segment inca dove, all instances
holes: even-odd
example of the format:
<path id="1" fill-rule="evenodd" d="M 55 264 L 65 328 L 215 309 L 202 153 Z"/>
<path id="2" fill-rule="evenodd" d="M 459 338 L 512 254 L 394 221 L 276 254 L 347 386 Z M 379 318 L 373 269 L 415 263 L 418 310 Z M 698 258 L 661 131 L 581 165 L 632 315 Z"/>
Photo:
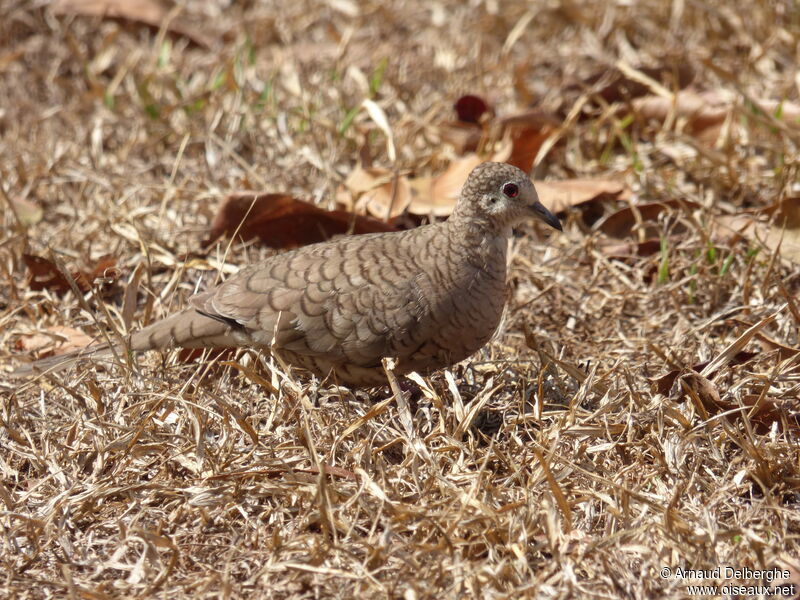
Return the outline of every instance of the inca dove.
<path id="1" fill-rule="evenodd" d="M 278 353 L 285 361 L 323 376 L 333 372 L 337 382 L 357 386 L 385 384 L 382 357 L 396 358 L 398 372 L 428 372 L 460 362 L 481 348 L 493 336 L 504 308 L 507 242 L 513 226 L 532 216 L 560 230 L 560 221 L 539 202 L 531 180 L 519 168 L 499 163 L 484 163 L 471 171 L 449 220 L 401 232 L 349 236 L 300 248 L 247 267 L 219 285 L 190 299 L 191 307 L 134 333 L 129 340 L 130 350 L 218 347 L 259 347 Z M 61 368 L 84 356 L 110 356 L 109 346 L 95 346 L 76 353 L 39 360 L 17 371 L 18 375 Z"/>

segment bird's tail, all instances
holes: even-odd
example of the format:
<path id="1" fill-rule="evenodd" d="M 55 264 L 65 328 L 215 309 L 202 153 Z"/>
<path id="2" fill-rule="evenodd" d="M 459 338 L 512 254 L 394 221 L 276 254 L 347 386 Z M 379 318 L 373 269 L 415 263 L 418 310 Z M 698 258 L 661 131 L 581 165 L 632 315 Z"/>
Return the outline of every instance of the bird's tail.
<path id="1" fill-rule="evenodd" d="M 70 367 L 85 358 L 89 358 L 100 360 L 113 357 L 114 353 L 109 344 L 100 344 L 91 346 L 61 355 L 57 355 L 44 358 L 20 366 L 10 373 L 10 377 L 19 378 L 26 377 L 46 373 L 54 373 Z"/>
<path id="2" fill-rule="evenodd" d="M 166 318 L 132 334 L 127 344 L 97 344 L 66 354 L 44 358 L 21 366 L 11 373 L 11 377 L 24 377 L 42 373 L 54 373 L 69 367 L 86 358 L 94 360 L 105 360 L 115 357 L 122 358 L 128 349 L 135 352 L 151 350 L 164 350 L 172 348 L 190 348 L 225 347 L 237 345 L 235 338 L 231 334 L 231 325 L 206 316 L 191 308 Z"/>

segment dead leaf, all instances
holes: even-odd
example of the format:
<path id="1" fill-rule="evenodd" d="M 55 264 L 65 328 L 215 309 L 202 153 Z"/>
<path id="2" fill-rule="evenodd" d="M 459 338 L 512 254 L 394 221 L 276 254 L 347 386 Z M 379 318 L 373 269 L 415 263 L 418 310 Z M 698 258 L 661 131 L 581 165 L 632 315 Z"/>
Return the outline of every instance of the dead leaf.
<path id="1" fill-rule="evenodd" d="M 735 108 L 736 98 L 713 90 L 702 92 L 683 90 L 676 94 L 674 98 L 651 95 L 634 100 L 633 104 L 635 111 L 646 119 L 664 122 L 673 111 L 676 117 L 685 120 L 687 133 L 694 136 L 707 145 L 712 145 L 716 142 L 723 124 Z M 780 102 L 770 99 L 758 99 L 754 101 L 756 108 L 790 126 L 800 127 L 800 105 L 788 101 Z"/>
<path id="2" fill-rule="evenodd" d="M 650 239 L 642 242 L 619 242 L 615 241 L 607 243 L 601 243 L 598 248 L 602 253 L 613 259 L 624 259 L 637 256 L 642 257 L 650 256 L 660 251 L 661 243 L 660 239 Z"/>
<path id="3" fill-rule="evenodd" d="M 343 185 L 354 195 L 358 196 L 390 181 L 395 174 L 388 169 L 379 167 L 369 167 L 365 168 L 359 165 L 350 173 Z"/>
<path id="4" fill-rule="evenodd" d="M 755 425 L 758 432 L 762 434 L 768 432 L 774 422 L 783 425 L 785 416 L 787 425 L 796 429 L 800 424 L 797 399 L 781 399 L 753 394 L 745 395 L 737 401 L 721 398 L 716 386 L 709 380 L 698 373 L 692 371 L 681 376 L 679 380 L 683 392 L 695 402 L 698 412 L 705 420 L 715 415 L 727 413 L 727 417 L 733 420 L 747 418 Z M 790 413 L 794 401 L 795 412 Z"/>
<path id="5" fill-rule="evenodd" d="M 688 395 L 695 404 L 696 409 L 703 419 L 708 419 L 710 415 L 716 414 L 720 412 L 720 395 L 714 383 L 697 372 L 689 371 L 679 377 L 678 381 L 679 387 L 678 393 L 682 393 Z"/>
<path id="6" fill-rule="evenodd" d="M 145 269 L 145 263 L 139 263 L 134 270 L 129 279 L 124 291 L 121 314 L 123 322 L 125 327 L 125 331 L 130 331 L 136 309 L 136 302 L 142 275 Z"/>
<path id="7" fill-rule="evenodd" d="M 81 273 L 82 277 L 87 280 L 87 285 L 86 290 L 88 291 L 90 285 L 106 287 L 116 282 L 121 277 L 121 271 L 116 265 L 116 259 L 111 255 L 104 255 L 98 259 L 91 271 Z"/>
<path id="8" fill-rule="evenodd" d="M 646 119 L 664 122 L 674 110 L 677 117 L 685 119 L 687 132 L 697 137 L 706 129 L 723 123 L 732 109 L 732 102 L 716 91 L 697 92 L 690 90 L 684 90 L 676 94 L 674 98 L 650 95 L 634 100 L 633 105 L 635 110 Z"/>
<path id="9" fill-rule="evenodd" d="M 63 294 L 71 289 L 69 283 L 53 262 L 43 257 L 30 254 L 23 254 L 22 259 L 28 269 L 28 287 L 36 292 L 47 289 L 58 294 Z M 108 254 L 100 258 L 94 268 L 90 271 L 74 271 L 70 274 L 81 292 L 88 292 L 95 285 L 99 283 L 99 288 L 105 289 L 119 278 L 119 270 L 115 268 L 116 260 Z"/>
<path id="10" fill-rule="evenodd" d="M 800 348 L 788 346 L 777 341 L 762 333 L 759 332 L 755 334 L 764 352 L 774 351 L 778 351 L 778 356 L 781 361 L 786 360 L 800 353 Z"/>
<path id="11" fill-rule="evenodd" d="M 730 215 L 718 215 L 714 220 L 716 227 L 714 234 L 715 239 L 721 239 L 729 242 L 743 238 L 759 242 L 773 252 L 779 249 L 782 257 L 795 263 L 800 263 L 800 197 L 792 197 L 783 199 L 772 206 L 762 210 L 757 213 Z M 773 215 L 769 222 L 759 219 L 759 215 Z"/>
<path id="12" fill-rule="evenodd" d="M 411 185 L 414 194 L 409 207 L 409 212 L 418 215 L 431 215 L 437 217 L 444 217 L 449 216 L 458 198 L 461 189 L 471 171 L 484 161 L 476 154 L 468 154 L 460 159 L 453 161 L 443 173 L 434 177 L 419 177 L 412 180 Z"/>
<path id="13" fill-rule="evenodd" d="M 627 101 L 650 93 L 650 88 L 642 82 L 634 80 L 615 67 L 610 67 L 602 72 L 596 73 L 584 80 L 579 89 L 587 89 L 602 83 L 602 86 L 593 93 L 604 99 L 608 104 Z M 671 65 L 651 68 L 641 67 L 636 70 L 670 90 L 684 88 L 691 84 L 695 76 L 693 69 L 687 63 L 674 66 Z"/>
<path id="14" fill-rule="evenodd" d="M 482 102 L 478 97 L 464 96 L 455 105 L 459 120 L 442 124 L 439 129 L 442 139 L 452 145 L 458 153 L 476 152 L 483 138 L 490 139 L 494 137 L 503 140 L 504 145 L 508 145 L 507 154 L 504 161 L 516 166 L 524 171 L 529 172 L 538 153 L 544 142 L 561 122 L 553 115 L 541 110 L 529 110 L 498 119 L 491 119 L 492 113 L 490 108 L 477 104 L 473 106 L 470 99 L 475 98 Z"/>
<path id="15" fill-rule="evenodd" d="M 357 214 L 368 214 L 379 219 L 389 221 L 404 213 L 411 201 L 412 192 L 407 178 L 396 174 L 388 169 L 377 167 L 364 168 L 359 165 L 347 178 L 337 194 L 337 200 L 347 206 L 352 206 Z M 357 199 L 353 205 L 352 198 Z"/>
<path id="16" fill-rule="evenodd" d="M 274 248 L 289 248 L 327 240 L 338 234 L 384 232 L 397 230 L 394 226 L 377 220 L 340 210 L 328 211 L 306 202 L 285 194 L 259 194 L 252 192 L 236 192 L 230 194 L 223 200 L 211 227 L 211 241 L 223 235 L 232 235 L 245 240 L 258 238 L 265 244 Z"/>
<path id="17" fill-rule="evenodd" d="M 484 117 L 490 117 L 493 112 L 487 102 L 478 96 L 472 95 L 463 95 L 454 103 L 454 108 L 460 121 L 464 123 L 470 123 L 477 124 L 481 122 Z"/>
<path id="18" fill-rule="evenodd" d="M 53 326 L 36 333 L 21 335 L 15 342 L 16 349 L 20 351 L 36 353 L 38 358 L 61 355 L 86 347 L 93 342 L 92 338 L 80 331 L 72 328 L 61 326 Z"/>
<path id="19" fill-rule="evenodd" d="M 747 418 L 755 425 L 758 433 L 767 433 L 774 422 L 783 425 L 784 421 L 781 417 L 785 417 L 787 424 L 794 429 L 800 426 L 797 399 L 780 399 L 772 397 L 750 394 L 743 396 L 738 401 L 721 398 L 718 390 L 712 382 L 696 372 L 689 372 L 679 378 L 682 389 L 682 394 L 688 395 L 695 404 L 698 412 L 704 420 L 719 414 L 727 413 L 727 418 L 734 420 Z M 795 411 L 792 413 L 788 412 L 792 406 L 793 400 Z"/>
<path id="20" fill-rule="evenodd" d="M 777 118 L 788 125 L 798 128 L 800 128 L 800 104 L 788 101 L 779 101 L 768 99 L 759 99 L 756 102 L 759 109 Z"/>
<path id="21" fill-rule="evenodd" d="M 56 15 L 77 15 L 130 21 L 143 24 L 158 31 L 166 22 L 166 29 L 170 33 L 184 37 L 198 46 L 210 49 L 211 43 L 204 35 L 182 22 L 181 18 L 173 18 L 167 23 L 167 19 L 170 13 L 164 5 L 155 0 L 54 0 L 51 6 L 53 11 Z"/>
<path id="22" fill-rule="evenodd" d="M 762 434 L 767 433 L 772 427 L 772 423 L 780 424 L 779 430 L 783 430 L 784 416 L 788 426 L 793 429 L 800 429 L 800 411 L 796 398 L 786 398 L 762 397 L 758 395 L 746 395 L 741 398 L 742 405 L 747 409 L 745 411 L 736 413 L 741 419 L 745 414 L 756 426 L 756 431 Z M 737 402 L 724 400 L 719 404 L 723 410 L 742 410 Z"/>
<path id="23" fill-rule="evenodd" d="M 476 124 L 456 121 L 452 122 L 445 122 L 439 126 L 439 134 L 443 142 L 450 144 L 454 149 L 456 153 L 460 155 L 470 152 L 476 152 L 484 135 L 482 126 Z"/>
<path id="24" fill-rule="evenodd" d="M 716 215 L 713 220 L 715 226 L 713 232 L 713 239 L 731 245 L 743 239 L 756 239 L 760 241 L 766 237 L 767 229 L 766 223 L 758 222 L 758 214 L 743 212 L 735 215 Z"/>
<path id="25" fill-rule="evenodd" d="M 211 475 L 207 478 L 209 481 L 237 479 L 266 476 L 272 478 L 286 476 L 290 477 L 295 474 L 299 473 L 315 475 L 319 475 L 321 470 L 326 475 L 333 477 L 340 477 L 352 480 L 357 480 L 357 475 L 353 472 L 338 466 L 321 463 L 320 467 L 313 466 L 305 468 L 299 467 L 275 467 L 267 469 L 251 469 L 243 471 L 228 472 L 218 475 Z"/>
<path id="26" fill-rule="evenodd" d="M 68 281 L 53 262 L 46 258 L 33 255 L 23 254 L 22 258 L 29 272 L 28 285 L 31 290 L 36 291 L 47 289 L 57 294 L 63 294 L 72 289 Z M 75 270 L 71 272 L 72 277 L 79 290 L 84 293 L 90 290 L 93 286 L 102 295 L 107 294 L 120 276 L 120 270 L 116 268 L 116 260 L 110 254 L 100 258 L 90 271 Z"/>
<path id="27" fill-rule="evenodd" d="M 237 349 L 229 348 L 183 348 L 177 351 L 177 361 L 183 364 L 196 362 L 202 359 L 205 363 L 209 364 L 213 363 L 213 367 L 208 369 L 205 375 L 215 375 L 220 373 L 223 366 L 226 366 L 226 361 L 234 358 Z"/>
<path id="28" fill-rule="evenodd" d="M 761 347 L 764 352 L 777 351 L 779 360 L 783 361 L 793 357 L 800 353 L 800 348 L 791 347 L 781 343 L 773 339 L 760 331 L 755 331 L 754 336 L 759 342 Z M 752 327 L 752 323 L 733 318 L 728 320 L 733 324 L 746 328 Z"/>
<path id="29" fill-rule="evenodd" d="M 662 202 L 656 202 L 630 206 L 624 208 L 610 215 L 601 221 L 596 227 L 610 237 L 620 239 L 633 235 L 635 227 L 639 225 L 642 229 L 644 238 L 658 238 L 661 230 L 656 224 L 658 217 L 663 211 L 673 209 L 695 209 L 699 207 L 697 203 L 686 200 L 667 200 Z M 679 225 L 672 232 L 679 233 L 685 229 Z"/>
<path id="30" fill-rule="evenodd" d="M 295 468 L 294 471 L 299 472 L 305 472 L 317 475 L 322 471 L 325 475 L 329 475 L 333 477 L 339 477 L 351 480 L 357 480 L 357 477 L 355 473 L 347 469 L 333 465 L 321 464 L 321 468 L 316 466 L 312 466 L 304 469 L 302 468 Z"/>
<path id="31" fill-rule="evenodd" d="M 22 258 L 26 265 L 29 271 L 28 285 L 31 290 L 38 291 L 45 289 L 50 290 L 58 294 L 62 294 L 71 289 L 69 284 L 53 262 L 47 259 L 42 257 L 31 255 L 23 254 Z"/>
<path id="32" fill-rule="evenodd" d="M 627 200 L 630 196 L 630 189 L 622 182 L 613 180 L 597 179 L 573 179 L 558 181 L 537 181 L 535 185 L 540 201 L 550 210 L 555 213 L 560 213 L 572 207 L 606 198 L 618 200 Z"/>
<path id="33" fill-rule="evenodd" d="M 548 128 L 541 130 L 529 127 L 515 127 L 510 129 L 509 135 L 511 140 L 512 148 L 512 152 L 508 162 L 526 172 L 530 171 L 541 147 L 551 134 L 554 128 Z"/>
<path id="34" fill-rule="evenodd" d="M 677 378 L 683 370 L 675 369 L 657 378 L 651 380 L 653 392 L 666 396 L 670 393 L 670 391 Z M 728 364 L 733 365 L 745 364 L 759 354 L 755 352 L 739 351 L 731 360 Z M 709 365 L 711 361 L 704 362 L 695 364 L 689 367 L 692 371 L 701 372 Z M 713 377 L 713 373 L 707 376 Z"/>
<path id="35" fill-rule="evenodd" d="M 535 159 L 542 145 L 558 126 L 560 122 L 557 118 L 549 113 L 539 110 L 532 110 L 513 115 L 502 119 L 503 135 L 510 139 L 511 149 L 507 162 L 527 172 L 531 170 Z"/>

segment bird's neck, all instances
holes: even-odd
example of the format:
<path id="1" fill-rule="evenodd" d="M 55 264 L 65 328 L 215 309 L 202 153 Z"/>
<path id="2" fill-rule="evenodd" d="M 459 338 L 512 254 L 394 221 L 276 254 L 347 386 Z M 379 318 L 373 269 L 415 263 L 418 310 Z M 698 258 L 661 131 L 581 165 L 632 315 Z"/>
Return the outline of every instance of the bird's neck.
<path id="1" fill-rule="evenodd" d="M 459 255 L 472 258 L 468 259 L 468 263 L 480 270 L 488 270 L 504 277 L 508 243 L 508 238 L 512 235 L 510 226 L 504 230 L 499 230 L 482 221 L 473 219 L 455 220 L 451 218 L 446 224 L 449 229 L 448 233 L 451 240 L 451 247 Z"/>
<path id="2" fill-rule="evenodd" d="M 455 235 L 463 239 L 465 244 L 475 247 L 480 247 L 482 243 L 501 238 L 508 240 L 512 235 L 512 228 L 510 224 L 506 225 L 496 223 L 484 217 L 480 217 L 458 213 L 453 213 L 446 223 L 451 229 Z"/>

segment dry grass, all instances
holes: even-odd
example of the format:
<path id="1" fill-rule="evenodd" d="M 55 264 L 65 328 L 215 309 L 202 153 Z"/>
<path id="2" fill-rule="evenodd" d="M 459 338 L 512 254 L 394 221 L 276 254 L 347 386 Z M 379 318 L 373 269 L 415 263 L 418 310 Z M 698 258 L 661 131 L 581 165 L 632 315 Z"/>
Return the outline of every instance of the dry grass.
<path id="1" fill-rule="evenodd" d="M 666 242 L 661 252 L 616 261 L 601 250 L 602 235 L 579 209 L 570 212 L 562 236 L 528 230 L 514 242 L 508 318 L 494 342 L 468 362 L 430 379 L 422 397 L 411 404 L 319 385 L 267 364 L 268 382 L 207 362 L 185 364 L 155 354 L 106 370 L 86 365 L 61 377 L 22 385 L 3 377 L 0 437 L 0 591 L 7 598 L 389 597 L 393 598 L 686 597 L 690 581 L 658 576 L 662 568 L 712 569 L 721 566 L 788 569 L 800 584 L 800 451 L 798 447 L 798 326 L 796 265 L 756 241 L 714 237 L 714 217 L 762 208 L 797 194 L 799 129 L 748 111 L 748 97 L 799 100 L 800 18 L 797 3 L 760 0 L 741 12 L 726 2 L 542 3 L 531 9 L 523 2 L 238 2 L 189 2 L 180 17 L 213 42 L 211 50 L 127 21 L 53 15 L 44 2 L 0 1 L 0 202 L 4 207 L 0 248 L 2 360 L 9 367 L 22 356 L 18 340 L 57 324 L 96 334 L 123 329 L 123 283 L 84 298 L 29 289 L 21 256 L 53 250 L 69 268 L 91 268 L 101 255 L 113 254 L 124 283 L 138 265 L 145 265 L 134 326 L 166 314 L 223 271 L 272 253 L 258 244 L 201 246 L 221 194 L 243 188 L 293 192 L 331 208 L 335 190 L 365 152 L 379 165 L 420 173 L 436 172 L 454 155 L 440 141 L 437 127 L 461 93 L 479 93 L 507 114 L 532 102 L 562 116 L 591 95 L 573 84 L 621 60 L 635 66 L 689 65 L 698 88 L 730 92 L 739 109 L 715 146 L 702 145 L 677 123 L 628 122 L 601 104 L 572 121 L 536 171 L 539 179 L 600 176 L 627 182 L 637 202 L 679 199 L 697 202 L 695 209 L 663 213 L 653 225 Z M 661 394 L 651 380 L 669 371 L 720 358 L 708 380 L 685 378 Z M 390 120 L 397 158 L 390 163 L 385 136 L 365 111 L 347 114 L 371 93 Z M 7 206 L 21 197 L 45 208 L 41 221 L 22 227 Z M 775 411 L 765 426 L 744 403 L 753 398 Z M 756 357 L 740 365 L 726 349 L 737 341 Z M 761 322 L 760 334 L 790 348 L 777 349 L 746 329 Z M 730 410 L 709 411 L 715 391 Z"/>

